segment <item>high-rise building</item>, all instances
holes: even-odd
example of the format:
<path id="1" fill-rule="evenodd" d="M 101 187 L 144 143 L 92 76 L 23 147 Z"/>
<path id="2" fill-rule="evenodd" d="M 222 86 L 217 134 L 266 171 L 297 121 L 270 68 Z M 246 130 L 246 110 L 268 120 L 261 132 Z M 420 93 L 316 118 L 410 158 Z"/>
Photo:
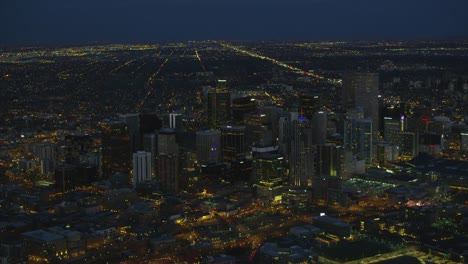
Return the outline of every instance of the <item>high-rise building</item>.
<path id="1" fill-rule="evenodd" d="M 151 152 L 139 151 L 135 153 L 133 153 L 133 186 L 136 188 L 137 184 L 142 183 L 151 179 L 152 171 L 152 165 Z"/>
<path id="2" fill-rule="evenodd" d="M 178 154 L 179 150 L 179 147 L 176 141 L 175 129 L 163 128 L 159 130 L 158 139 L 158 144 L 157 167 L 157 178 L 160 182 L 161 188 L 164 192 L 171 193 L 177 193 L 179 189 L 179 158 Z"/>
<path id="3" fill-rule="evenodd" d="M 159 132 L 157 142 L 157 149 L 159 154 L 177 154 L 178 152 L 178 145 L 176 141 L 176 136 L 175 131 L 174 129 L 166 128 L 162 128 Z"/>
<path id="4" fill-rule="evenodd" d="M 210 128 L 213 129 L 218 129 L 222 125 L 228 123 L 231 117 L 231 98 L 230 93 L 227 89 L 226 84 L 226 80 L 218 80 L 218 84 L 215 90 L 208 92 L 208 109 L 207 109 Z"/>
<path id="5" fill-rule="evenodd" d="M 135 151 L 140 150 L 140 125 L 139 114 L 137 113 L 132 113 L 130 114 L 125 114 L 119 115 L 119 121 L 126 124 L 128 128 L 129 134 L 132 150 L 132 152 L 137 152 Z"/>
<path id="6" fill-rule="evenodd" d="M 313 115 L 317 112 L 321 110 L 322 107 L 321 96 L 320 96 L 316 94 L 309 94 L 305 93 L 305 94 L 300 95 L 299 99 L 301 116 L 303 116 L 310 120 L 311 120 Z"/>
<path id="7" fill-rule="evenodd" d="M 158 153 L 157 146 L 158 148 L 158 135 L 155 133 L 147 133 L 149 134 L 144 134 L 143 143 L 143 148 L 145 152 L 147 152 L 151 153 L 152 173 L 152 177 L 153 179 L 156 175 L 156 157 Z"/>
<path id="8" fill-rule="evenodd" d="M 103 177 L 107 179 L 113 174 L 118 172 L 122 173 L 129 174 L 131 169 L 131 159 L 132 155 L 130 138 L 127 126 L 125 123 L 108 121 L 110 122 L 101 122 L 102 144 L 102 165 Z"/>
<path id="9" fill-rule="evenodd" d="M 317 175 L 327 175 L 333 177 L 341 177 L 341 164 L 342 148 L 332 143 L 326 143 L 328 144 L 317 145 L 317 150 L 315 162 L 315 169 Z"/>
<path id="10" fill-rule="evenodd" d="M 377 145 L 376 152 L 376 161 L 380 166 L 384 167 L 388 165 L 388 162 L 393 162 L 398 160 L 399 156 L 399 148 L 398 146 L 387 143 L 381 143 Z"/>
<path id="11" fill-rule="evenodd" d="M 400 134 L 401 139 L 399 144 L 400 148 L 400 158 L 404 160 L 409 160 L 416 156 L 416 136 L 414 132 L 410 132 L 404 131 L 406 132 L 401 132 L 401 136 Z"/>
<path id="12" fill-rule="evenodd" d="M 464 151 L 468 151 L 468 133 L 460 133 L 461 141 L 461 150 Z"/>
<path id="13" fill-rule="evenodd" d="M 179 190 L 179 159 L 177 154 L 160 153 L 157 158 L 158 177 L 162 190 L 167 193 L 177 193 Z"/>
<path id="14" fill-rule="evenodd" d="M 35 144 L 33 147 L 33 152 L 35 155 L 39 160 L 41 174 L 49 174 L 54 173 L 56 164 L 57 163 L 56 158 L 56 146 L 53 144 L 49 142 L 42 142 L 44 143 Z"/>
<path id="15" fill-rule="evenodd" d="M 54 179 L 56 188 L 59 192 L 64 192 L 69 191 L 75 188 L 76 186 L 76 181 L 79 176 L 79 171 L 77 166 L 68 164 L 63 164 L 65 165 L 58 166 L 55 171 Z"/>
<path id="16" fill-rule="evenodd" d="M 354 72 L 345 74 L 343 78 L 343 93 L 342 97 L 343 103 L 343 108 L 345 111 L 349 109 L 362 109 L 364 113 L 364 118 L 372 118 L 373 132 L 377 132 L 379 125 L 379 105 L 378 101 L 379 87 L 379 75 L 376 73 L 362 73 Z"/>
<path id="17" fill-rule="evenodd" d="M 384 137 L 386 141 L 392 144 L 399 144 L 400 140 L 400 136 L 403 129 L 401 120 L 399 120 L 389 117 L 384 117 Z"/>
<path id="18" fill-rule="evenodd" d="M 273 186 L 278 183 L 283 181 L 285 176 L 284 159 L 281 155 L 277 154 L 267 153 L 258 153 L 253 160 L 253 178 L 257 184 L 262 184 L 268 186 Z"/>
<path id="19" fill-rule="evenodd" d="M 327 135 L 327 113 L 323 111 L 317 111 L 319 112 L 315 112 L 312 116 L 312 125 L 313 137 L 312 135 L 313 144 L 324 144 L 326 143 Z"/>
<path id="20" fill-rule="evenodd" d="M 222 157 L 224 162 L 232 162 L 232 161 L 244 159 L 246 155 L 245 134 L 246 126 L 221 126 L 221 137 Z"/>
<path id="21" fill-rule="evenodd" d="M 255 112 L 257 108 L 257 104 L 256 99 L 250 96 L 245 96 L 247 97 L 242 97 L 233 99 L 231 109 L 232 107 L 232 118 L 234 122 L 239 123 L 243 120 L 244 116 L 244 114 Z"/>
<path id="22" fill-rule="evenodd" d="M 207 130 L 203 131 L 196 131 L 196 147 L 198 162 L 199 164 L 218 163 L 220 162 L 221 152 L 221 134 L 219 130 Z"/>
<path id="23" fill-rule="evenodd" d="M 357 160 L 365 160 L 367 165 L 372 163 L 373 155 L 372 148 L 373 150 L 373 127 L 371 119 L 345 119 L 344 138 L 344 151 L 348 151 L 352 153 L 353 156 L 355 156 Z"/>
<path id="24" fill-rule="evenodd" d="M 315 146 L 312 141 L 312 130 L 310 122 L 303 117 L 299 117 L 299 118 L 291 122 L 290 151 L 288 159 L 289 163 L 289 181 L 290 185 L 305 188 L 312 186 L 312 179 L 314 175 L 314 158 Z"/>

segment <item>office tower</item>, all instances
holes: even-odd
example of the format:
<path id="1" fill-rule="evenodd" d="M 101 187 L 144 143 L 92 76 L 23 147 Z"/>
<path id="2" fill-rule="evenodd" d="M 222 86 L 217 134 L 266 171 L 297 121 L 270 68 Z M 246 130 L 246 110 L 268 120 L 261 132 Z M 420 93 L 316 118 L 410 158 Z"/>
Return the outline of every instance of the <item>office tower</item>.
<path id="1" fill-rule="evenodd" d="M 284 180 L 285 174 L 284 159 L 281 155 L 277 154 L 267 153 L 258 153 L 253 160 L 253 173 L 252 173 L 255 184 L 260 184 L 268 186 L 273 186 L 279 184 Z"/>
<path id="2" fill-rule="evenodd" d="M 128 128 L 128 129 L 132 152 L 135 152 L 140 149 L 140 125 L 139 114 L 137 113 L 133 113 L 131 114 L 125 114 L 119 115 L 119 121 L 126 124 Z"/>
<path id="3" fill-rule="evenodd" d="M 151 159 L 152 175 L 153 179 L 156 175 L 156 157 L 158 153 L 157 149 L 158 145 L 158 135 L 155 133 L 147 133 L 149 134 L 144 134 L 143 141 L 143 148 L 145 152 L 147 152 L 151 153 Z"/>
<path id="4" fill-rule="evenodd" d="M 399 147 L 400 145 L 400 158 L 404 160 L 409 160 L 416 156 L 417 152 L 416 151 L 416 136 L 414 132 L 408 132 L 404 131 L 406 132 L 402 132 L 401 131 Z"/>
<path id="5" fill-rule="evenodd" d="M 271 120 L 269 114 L 259 113 L 248 113 L 244 115 L 244 123 L 246 126 L 246 141 L 248 146 L 255 144 L 260 145 L 271 145 L 273 141 L 272 137 L 273 133 L 271 127 Z"/>
<path id="6" fill-rule="evenodd" d="M 120 173 L 129 174 L 131 167 L 131 155 L 132 157 L 131 144 L 128 129 L 126 123 L 108 121 L 110 122 L 101 122 L 102 144 L 102 166 L 103 176 L 106 180 L 113 174 L 118 172 Z"/>
<path id="7" fill-rule="evenodd" d="M 317 145 L 317 150 L 315 162 L 315 171 L 317 175 L 327 175 L 333 177 L 341 177 L 341 164 L 342 148 L 332 143 L 327 144 Z"/>
<path id="8" fill-rule="evenodd" d="M 133 184 L 134 188 L 140 183 L 147 181 L 151 179 L 152 171 L 152 163 L 151 152 L 139 151 L 135 153 L 133 153 Z"/>
<path id="9" fill-rule="evenodd" d="M 208 108 L 207 110 L 208 114 L 208 118 L 209 124 L 211 129 L 218 129 L 221 125 L 226 124 L 230 121 L 231 115 L 231 100 L 230 93 L 227 89 L 226 84 L 226 80 L 218 80 L 218 84 L 215 90 L 208 92 Z"/>
<path id="10" fill-rule="evenodd" d="M 55 159 L 56 152 L 55 149 L 56 148 L 55 145 L 49 142 L 42 142 L 44 143 L 39 143 L 33 146 L 33 153 L 41 160 L 48 160 Z"/>
<path id="11" fill-rule="evenodd" d="M 284 164 L 285 160 L 282 156 L 278 154 L 266 153 L 259 153 L 254 157 L 252 167 L 252 181 L 254 184 L 257 195 L 260 199 L 270 202 L 274 201 L 277 196 L 278 198 L 281 194 L 281 190 L 285 181 L 285 173 L 286 169 Z"/>
<path id="12" fill-rule="evenodd" d="M 90 135 L 85 133 L 79 132 L 73 132 L 65 135 L 65 139 L 62 146 L 65 150 L 64 157 L 65 162 L 71 164 L 80 164 L 80 155 L 88 152 L 92 144 L 92 139 Z"/>
<path id="13" fill-rule="evenodd" d="M 221 126 L 221 137 L 222 157 L 223 161 L 228 163 L 236 160 L 240 160 L 245 158 L 246 152 L 245 138 L 245 134 L 246 126 Z"/>
<path id="14" fill-rule="evenodd" d="M 314 175 L 314 155 L 315 149 L 312 140 L 312 130 L 310 122 L 303 117 L 299 117 L 298 119 L 291 121 L 290 151 L 288 159 L 289 163 L 289 181 L 290 185 L 305 188 L 312 186 L 312 179 Z"/>
<path id="15" fill-rule="evenodd" d="M 54 177 L 55 185 L 56 189 L 60 192 L 64 192 L 69 191 L 75 188 L 76 186 L 77 179 L 79 176 L 79 171 L 77 166 L 69 164 L 66 164 L 59 166 L 56 168 Z"/>
<path id="16" fill-rule="evenodd" d="M 323 111 L 317 111 L 319 112 L 315 112 L 312 116 L 312 130 L 313 128 L 312 143 L 315 144 L 324 144 L 326 143 L 327 133 L 327 113 Z"/>
<path id="17" fill-rule="evenodd" d="M 321 98 L 320 96 L 316 94 L 312 94 L 304 93 L 299 96 L 299 99 L 301 116 L 303 116 L 310 120 L 311 120 L 313 115 L 317 112 L 321 110 L 322 106 Z"/>
<path id="18" fill-rule="evenodd" d="M 33 147 L 33 152 L 35 155 L 39 160 L 41 174 L 51 174 L 55 172 L 56 160 L 56 146 L 53 144 L 49 142 L 42 142 L 44 143 L 35 144 Z"/>
<path id="19" fill-rule="evenodd" d="M 468 151 L 468 133 L 460 133 L 461 141 L 461 150 L 464 151 Z"/>
<path id="20" fill-rule="evenodd" d="M 398 160 L 399 156 L 399 148 L 398 146 L 387 143 L 381 143 L 377 145 L 376 152 L 376 162 L 381 166 L 387 166 L 389 162 L 393 162 Z"/>
<path id="21" fill-rule="evenodd" d="M 398 145 L 400 142 L 400 136 L 404 129 L 403 123 L 401 118 L 405 119 L 404 118 L 403 115 L 400 119 L 397 119 L 389 117 L 384 117 L 384 139 L 388 142 L 392 144 Z"/>
<path id="22" fill-rule="evenodd" d="M 342 106 L 345 111 L 349 109 L 362 109 L 364 113 L 364 117 L 372 119 L 373 132 L 377 132 L 379 125 L 379 109 L 378 105 L 379 83 L 379 75 L 376 73 L 362 73 L 354 72 L 345 74 L 343 78 L 343 85 Z"/>
<path id="23" fill-rule="evenodd" d="M 231 108 L 232 110 L 232 116 L 233 122 L 237 123 L 241 123 L 243 121 L 244 115 L 245 114 L 249 113 L 256 112 L 257 106 L 257 104 L 256 99 L 250 96 L 245 96 L 247 97 L 242 97 L 233 99 Z"/>
<path id="24" fill-rule="evenodd" d="M 220 162 L 221 150 L 221 134 L 219 130 L 208 130 L 204 131 L 196 131 L 196 151 L 199 164 L 218 163 Z"/>
<path id="25" fill-rule="evenodd" d="M 158 138 L 158 144 L 157 167 L 157 178 L 160 182 L 161 188 L 164 192 L 171 193 L 177 193 L 179 189 L 179 155 L 178 157 L 179 147 L 176 141 L 175 129 L 163 128 L 159 131 Z"/>
<path id="26" fill-rule="evenodd" d="M 175 131 L 174 129 L 166 128 L 161 128 L 157 137 L 158 137 L 157 142 L 157 148 L 158 154 L 174 154 L 178 153 L 178 145 L 176 141 L 176 136 Z"/>
<path id="27" fill-rule="evenodd" d="M 177 154 L 163 153 L 158 155 L 157 160 L 158 177 L 162 190 L 167 193 L 177 193 L 179 190 L 179 160 Z"/>
<path id="28" fill-rule="evenodd" d="M 366 164 L 371 164 L 373 156 L 372 150 L 373 144 L 373 135 L 372 137 L 373 130 L 372 119 L 345 119 L 344 144 L 344 150 L 351 152 L 354 157 L 358 160 L 365 160 Z"/>

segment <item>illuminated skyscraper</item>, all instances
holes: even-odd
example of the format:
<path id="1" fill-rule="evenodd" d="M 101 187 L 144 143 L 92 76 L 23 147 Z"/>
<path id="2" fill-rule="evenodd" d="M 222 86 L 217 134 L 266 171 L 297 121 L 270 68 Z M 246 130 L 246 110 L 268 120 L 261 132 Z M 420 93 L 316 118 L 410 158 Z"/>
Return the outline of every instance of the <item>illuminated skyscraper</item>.
<path id="1" fill-rule="evenodd" d="M 221 146 L 221 134 L 219 130 L 208 130 L 204 131 L 196 131 L 196 146 L 197 156 L 199 164 L 218 163 L 220 162 Z"/>
<path id="2" fill-rule="evenodd" d="M 226 124 L 230 120 L 231 116 L 231 100 L 230 93 L 227 89 L 226 80 L 218 80 L 218 84 L 215 90 L 208 92 L 208 108 L 207 110 L 208 114 L 208 118 L 209 124 L 211 129 L 218 129 L 221 125 Z"/>
<path id="3" fill-rule="evenodd" d="M 392 144 L 399 144 L 401 132 L 402 132 L 401 122 L 400 121 L 390 117 L 384 117 L 384 137 L 386 141 Z"/>
<path id="4" fill-rule="evenodd" d="M 400 147 L 400 158 L 404 160 L 409 160 L 416 156 L 416 136 L 414 132 L 401 132 L 400 138 L 401 137 L 399 145 Z"/>
<path id="5" fill-rule="evenodd" d="M 365 118 L 372 118 L 373 131 L 377 132 L 379 121 L 379 109 L 378 105 L 379 85 L 379 75 L 376 73 L 360 73 L 354 72 L 345 74 L 343 78 L 343 93 L 342 98 L 343 108 L 345 111 L 349 109 L 358 109 L 362 108 Z"/>
<path id="6" fill-rule="evenodd" d="M 133 153 L 133 186 L 136 187 L 138 183 L 141 183 L 147 181 L 151 179 L 152 169 L 152 167 L 151 152 L 139 151 L 135 153 Z"/>
<path id="7" fill-rule="evenodd" d="M 289 164 L 289 185 L 306 188 L 312 186 L 312 181 L 314 174 L 314 156 L 315 148 L 312 141 L 312 129 L 308 120 L 303 117 L 299 117 L 299 118 L 291 122 L 290 153 L 288 158 Z"/>
<path id="8" fill-rule="evenodd" d="M 373 157 L 372 149 L 373 143 L 373 128 L 371 119 L 345 119 L 344 138 L 344 151 L 351 152 L 353 156 L 355 156 L 357 160 L 365 160 L 367 164 L 371 164 Z"/>
<path id="9" fill-rule="evenodd" d="M 246 154 L 245 135 L 246 126 L 221 126 L 221 137 L 222 157 L 224 162 L 232 162 L 232 161 L 244 159 Z"/>

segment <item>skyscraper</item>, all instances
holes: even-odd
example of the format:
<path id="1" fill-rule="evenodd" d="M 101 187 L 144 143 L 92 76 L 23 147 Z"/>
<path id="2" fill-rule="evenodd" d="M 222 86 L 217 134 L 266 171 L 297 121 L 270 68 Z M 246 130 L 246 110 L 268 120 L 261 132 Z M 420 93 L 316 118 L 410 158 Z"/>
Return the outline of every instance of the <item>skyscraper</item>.
<path id="1" fill-rule="evenodd" d="M 313 135 L 312 140 L 313 138 L 313 144 L 324 144 L 326 143 L 327 135 L 327 113 L 323 111 L 317 111 L 319 112 L 315 112 L 312 116 L 312 123 Z"/>
<path id="2" fill-rule="evenodd" d="M 389 117 L 384 117 L 384 137 L 386 141 L 392 144 L 399 144 L 400 139 L 400 135 L 402 131 L 401 126 L 400 120 L 397 120 L 393 118 Z"/>
<path id="3" fill-rule="evenodd" d="M 345 111 L 349 109 L 358 109 L 362 108 L 365 118 L 372 118 L 373 131 L 377 132 L 379 121 L 379 108 L 378 104 L 379 84 L 379 75 L 376 73 L 362 73 L 354 72 L 345 74 L 343 78 L 343 93 L 342 98 L 343 108 Z"/>
<path id="4" fill-rule="evenodd" d="M 222 157 L 224 162 L 230 162 L 241 159 L 245 158 L 246 151 L 245 140 L 245 134 L 246 126 L 221 126 L 221 135 Z"/>
<path id="5" fill-rule="evenodd" d="M 155 133 L 147 133 L 149 134 L 144 134 L 143 143 L 143 148 L 145 152 L 151 152 L 152 174 L 153 179 L 156 175 L 156 157 L 158 153 L 157 149 L 158 145 L 158 135 Z"/>
<path id="6" fill-rule="evenodd" d="M 373 128 L 371 119 L 345 119 L 344 138 L 344 151 L 351 152 L 353 156 L 355 156 L 357 160 L 365 160 L 367 164 L 371 164 L 373 157 L 372 149 L 373 143 Z"/>
<path id="7" fill-rule="evenodd" d="M 114 121 L 101 122 L 102 144 L 102 163 L 103 177 L 107 179 L 114 173 L 118 172 L 128 174 L 130 173 L 131 165 L 130 163 L 132 154 L 129 132 L 126 124 Z"/>
<path id="8" fill-rule="evenodd" d="M 199 164 L 218 163 L 220 162 L 221 146 L 221 134 L 219 130 L 208 130 L 204 131 L 196 131 L 196 146 L 197 156 Z"/>
<path id="9" fill-rule="evenodd" d="M 140 149 L 140 125 L 139 114 L 137 113 L 133 113 L 129 114 L 125 114 L 119 115 L 119 121 L 126 124 L 128 128 L 129 134 L 132 150 L 132 152 L 135 152 Z"/>
<path id="10" fill-rule="evenodd" d="M 158 138 L 158 144 L 157 167 L 157 178 L 160 182 L 161 188 L 164 192 L 171 193 L 177 193 L 179 189 L 179 155 L 178 157 L 179 147 L 176 141 L 175 129 L 164 128 L 159 131 Z"/>
<path id="11" fill-rule="evenodd" d="M 244 114 L 251 113 L 256 111 L 257 104 L 255 98 L 254 98 L 250 96 L 245 96 L 247 97 L 242 97 L 233 99 L 231 108 L 232 110 L 232 118 L 234 122 L 241 123 L 244 117 Z"/>
<path id="12" fill-rule="evenodd" d="M 151 152 L 139 151 L 135 153 L 133 153 L 133 186 L 136 187 L 138 183 L 141 183 L 151 179 L 152 171 L 152 169 Z"/>
<path id="13" fill-rule="evenodd" d="M 300 99 L 300 108 L 301 116 L 303 116 L 310 120 L 312 119 L 313 114 L 321 110 L 322 106 L 321 97 L 317 94 L 312 94 L 304 93 L 306 94 L 301 94 Z"/>
<path id="14" fill-rule="evenodd" d="M 176 136 L 175 131 L 174 129 L 166 128 L 161 128 L 158 135 L 157 146 L 158 154 L 177 154 L 178 152 L 178 145 L 176 141 Z"/>
<path id="15" fill-rule="evenodd" d="M 290 185 L 305 188 L 312 186 L 312 179 L 314 175 L 314 155 L 315 149 L 312 143 L 312 129 L 309 121 L 303 117 L 299 117 L 299 118 L 291 122 L 290 153 L 288 158 L 289 164 L 289 181 Z"/>
<path id="16" fill-rule="evenodd" d="M 341 177 L 341 160 L 342 150 L 340 146 L 336 146 L 336 144 L 330 143 L 317 146 L 317 153 L 315 162 L 316 174 L 319 175 L 327 175 L 333 177 Z"/>
<path id="17" fill-rule="evenodd" d="M 230 93 L 227 89 L 226 80 L 218 80 L 218 84 L 215 90 L 208 92 L 208 108 L 207 110 L 208 114 L 208 118 L 209 124 L 211 129 L 218 129 L 221 125 L 225 124 L 230 120 L 231 116 L 231 100 Z"/>

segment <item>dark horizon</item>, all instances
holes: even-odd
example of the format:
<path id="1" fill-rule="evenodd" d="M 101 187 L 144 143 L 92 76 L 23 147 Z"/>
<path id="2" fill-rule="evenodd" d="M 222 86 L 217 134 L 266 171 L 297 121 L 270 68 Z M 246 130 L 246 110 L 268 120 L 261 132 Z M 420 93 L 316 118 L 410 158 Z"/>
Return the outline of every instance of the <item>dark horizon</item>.
<path id="1" fill-rule="evenodd" d="M 317 41 L 384 40 L 404 40 L 460 38 L 468 38 L 468 18 L 464 14 L 468 7 L 467 1 L 415 0 L 410 2 L 399 0 L 377 2 L 369 0 L 346 1 L 342 0 L 295 0 L 291 1 L 275 0 L 269 1 L 261 0 L 251 3 L 244 0 L 236 1 L 220 1 L 206 0 L 195 3 L 185 0 L 167 1 L 163 0 L 155 2 L 144 0 L 129 2 L 122 0 L 93 2 L 89 0 L 65 2 L 51 0 L 44 2 L 4 2 L 0 4 L 0 22 L 6 26 L 0 29 L 0 46 L 40 45 L 65 45 L 94 42 L 101 43 L 128 43 L 171 42 L 195 40 L 242 40 L 263 41 L 274 40 L 285 41 L 306 40 Z"/>

